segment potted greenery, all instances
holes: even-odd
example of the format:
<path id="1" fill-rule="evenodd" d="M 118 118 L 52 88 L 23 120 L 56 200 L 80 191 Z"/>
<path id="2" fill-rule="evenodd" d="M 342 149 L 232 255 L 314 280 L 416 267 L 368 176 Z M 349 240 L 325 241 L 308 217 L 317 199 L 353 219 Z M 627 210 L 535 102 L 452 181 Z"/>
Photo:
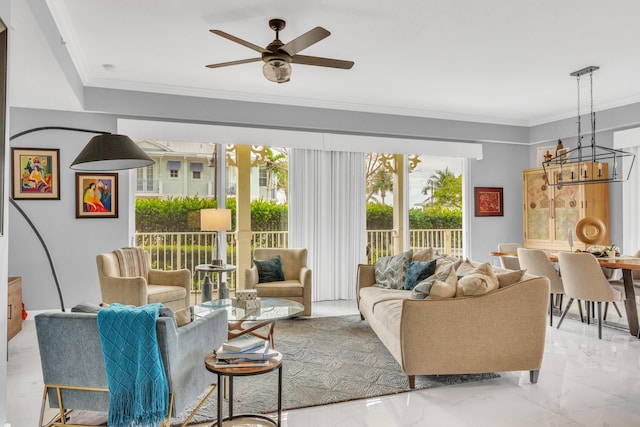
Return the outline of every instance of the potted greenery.
<path id="1" fill-rule="evenodd" d="M 609 258 L 612 258 L 618 255 L 619 255 L 619 249 L 617 246 L 613 245 L 605 247 L 605 252 Z"/>

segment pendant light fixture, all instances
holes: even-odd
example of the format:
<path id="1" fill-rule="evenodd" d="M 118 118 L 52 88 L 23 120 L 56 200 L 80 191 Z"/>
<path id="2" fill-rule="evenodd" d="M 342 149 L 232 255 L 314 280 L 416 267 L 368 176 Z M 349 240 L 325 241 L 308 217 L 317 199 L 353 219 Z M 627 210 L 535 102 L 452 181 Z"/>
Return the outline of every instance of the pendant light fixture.
<path id="1" fill-rule="evenodd" d="M 556 155 L 542 162 L 546 181 L 548 185 L 552 186 L 603 183 L 614 182 L 624 182 L 628 179 L 635 160 L 635 154 L 617 149 L 596 145 L 596 117 L 593 106 L 593 72 L 600 68 L 596 66 L 590 66 L 569 74 L 577 79 L 577 122 L 578 126 L 577 147 L 572 149 L 564 148 L 559 140 L 559 147 L 556 151 Z M 590 81 L 590 102 L 591 142 L 589 146 L 582 147 L 580 104 L 580 77 L 588 74 Z M 627 159 L 628 169 L 625 173 L 623 159 Z M 549 170 L 552 165 L 557 173 L 555 174 Z"/>

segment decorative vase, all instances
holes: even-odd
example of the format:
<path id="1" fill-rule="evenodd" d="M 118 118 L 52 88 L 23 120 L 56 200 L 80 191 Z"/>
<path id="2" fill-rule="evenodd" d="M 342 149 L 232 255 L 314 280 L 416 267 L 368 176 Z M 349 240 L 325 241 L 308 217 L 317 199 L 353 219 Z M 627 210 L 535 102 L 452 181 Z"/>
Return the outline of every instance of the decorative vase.
<path id="1" fill-rule="evenodd" d="M 611 250 L 607 251 L 606 252 L 606 256 L 607 254 L 608 258 L 614 258 L 616 256 L 616 252 L 614 251 L 609 251 Z"/>

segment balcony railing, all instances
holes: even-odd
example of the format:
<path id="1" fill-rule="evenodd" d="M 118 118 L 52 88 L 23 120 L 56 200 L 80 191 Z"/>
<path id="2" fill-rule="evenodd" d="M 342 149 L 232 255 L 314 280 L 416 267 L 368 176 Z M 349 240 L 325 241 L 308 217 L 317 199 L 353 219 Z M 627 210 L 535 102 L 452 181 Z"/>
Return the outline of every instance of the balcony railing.
<path id="1" fill-rule="evenodd" d="M 146 249 L 150 254 L 152 267 L 158 269 L 177 269 L 186 268 L 194 273 L 194 290 L 198 291 L 201 278 L 195 272 L 195 265 L 209 263 L 213 257 L 214 233 L 208 232 L 167 232 L 165 233 L 136 233 L 136 246 Z M 434 229 L 432 230 L 409 230 L 409 247 L 415 250 L 422 248 L 431 247 L 440 253 L 461 257 L 463 253 L 462 242 L 462 229 Z M 393 243 L 394 230 L 367 230 L 367 262 L 373 265 L 379 257 L 394 255 Z M 288 247 L 288 231 L 270 231 L 268 232 L 252 232 L 251 248 L 272 247 Z M 227 232 L 226 237 L 226 262 L 230 264 L 236 264 L 236 257 L 237 237 L 235 232 Z M 229 288 L 235 288 L 237 272 L 228 273 L 226 280 Z"/>

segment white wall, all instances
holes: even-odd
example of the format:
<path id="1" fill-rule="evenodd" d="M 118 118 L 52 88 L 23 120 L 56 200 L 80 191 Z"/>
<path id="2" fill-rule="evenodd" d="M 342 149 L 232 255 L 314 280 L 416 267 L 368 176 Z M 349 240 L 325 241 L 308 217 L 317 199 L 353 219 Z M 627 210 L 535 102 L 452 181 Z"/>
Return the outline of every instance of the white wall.
<path id="1" fill-rule="evenodd" d="M 8 421 L 6 415 L 7 391 L 5 386 L 7 377 L 7 359 L 5 356 L 7 353 L 7 298 L 8 286 L 7 282 L 8 272 L 8 217 L 7 213 L 8 207 L 8 195 L 9 187 L 7 181 L 9 176 L 8 172 L 9 158 L 9 143 L 8 145 L 9 126 L 5 126 L 5 140 L 4 155 L 5 163 L 0 166 L 0 173 L 4 174 L 4 178 L 2 182 L 4 185 L 4 190 L 1 195 L 2 199 L 0 201 L 4 207 L 4 214 L 0 219 L 3 223 L 3 235 L 0 236 L 0 385 L 0 425 L 4 425 Z M 7 27 L 11 29 L 10 12 L 10 2 L 6 1 L 0 1 L 0 17 Z M 4 120 L 8 118 L 9 109 L 7 108 Z M 9 45 L 12 40 L 8 39 Z"/>
<path id="2" fill-rule="evenodd" d="M 96 254 L 129 245 L 129 171 L 119 172 L 119 218 L 99 219 L 75 219 L 75 172 L 68 167 L 93 134 L 56 130 L 47 130 L 22 136 L 11 143 L 13 147 L 60 148 L 60 200 L 18 200 L 17 202 L 35 224 L 49 247 L 57 270 L 66 308 L 85 301 L 98 302 L 100 297 L 95 258 Z M 10 276 L 22 276 L 23 299 L 26 311 L 61 308 L 54 280 L 45 253 L 35 235 L 14 207 L 8 208 L 10 234 L 9 239 L 8 272 Z M 116 132 L 116 120 L 112 116 L 97 114 L 68 113 L 51 111 L 12 109 L 10 131 L 12 135 L 31 128 L 43 126 L 64 126 Z"/>

